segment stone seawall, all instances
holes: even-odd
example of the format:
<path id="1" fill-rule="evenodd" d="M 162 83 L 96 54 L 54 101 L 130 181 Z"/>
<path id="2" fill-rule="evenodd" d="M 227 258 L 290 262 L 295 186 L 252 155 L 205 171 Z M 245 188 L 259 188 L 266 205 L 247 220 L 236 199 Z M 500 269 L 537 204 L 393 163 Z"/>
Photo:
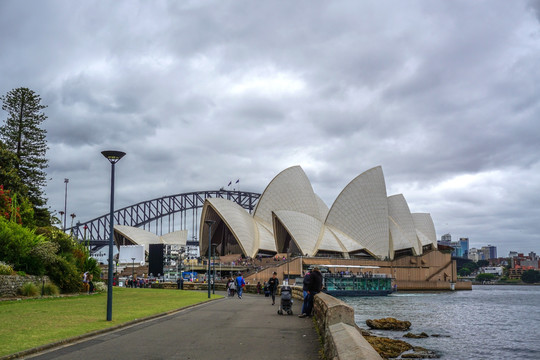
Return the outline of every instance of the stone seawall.
<path id="1" fill-rule="evenodd" d="M 46 284 L 50 281 L 47 276 L 42 277 L 29 275 L 24 276 L 14 275 L 0 275 L 0 297 L 14 297 L 18 295 L 18 291 L 25 283 L 30 282 L 34 283 L 40 289 L 42 285 L 42 279 L 44 279 Z"/>
<path id="2" fill-rule="evenodd" d="M 318 325 L 319 331 L 324 343 L 325 358 L 335 360 L 350 360 L 354 359 L 375 360 L 381 360 L 382 358 L 378 353 L 367 341 L 362 335 L 354 320 L 354 310 L 350 306 L 339 300 L 325 293 L 320 293 L 315 296 L 314 307 L 314 316 Z"/>

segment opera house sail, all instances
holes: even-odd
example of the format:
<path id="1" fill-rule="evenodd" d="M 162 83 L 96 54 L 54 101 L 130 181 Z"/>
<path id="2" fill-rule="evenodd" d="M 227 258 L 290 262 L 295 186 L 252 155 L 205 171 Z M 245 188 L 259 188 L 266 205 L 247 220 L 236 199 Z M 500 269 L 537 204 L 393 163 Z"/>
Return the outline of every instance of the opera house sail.
<path id="1" fill-rule="evenodd" d="M 265 189 L 252 215 L 234 202 L 219 198 L 207 199 L 202 210 L 200 241 L 201 253 L 208 252 L 208 227 L 204 226 L 206 219 L 215 221 L 211 241 L 219 255 L 238 254 L 248 257 L 286 253 L 316 257 L 321 256 L 343 258 L 369 258 L 381 260 L 392 260 L 398 254 L 422 255 L 423 251 L 436 248 L 436 235 L 433 222 L 429 213 L 411 213 L 404 196 L 400 194 L 388 196 L 382 168 L 378 166 L 364 172 L 351 181 L 341 192 L 329 209 L 314 191 L 308 177 L 300 166 L 293 166 L 276 175 Z"/>

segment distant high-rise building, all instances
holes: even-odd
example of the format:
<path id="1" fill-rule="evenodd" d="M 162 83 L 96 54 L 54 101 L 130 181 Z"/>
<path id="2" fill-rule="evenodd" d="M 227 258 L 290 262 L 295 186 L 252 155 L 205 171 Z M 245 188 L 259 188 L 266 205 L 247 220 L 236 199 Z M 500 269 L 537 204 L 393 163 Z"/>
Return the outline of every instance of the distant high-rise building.
<path id="1" fill-rule="evenodd" d="M 453 246 L 451 244 L 451 235 L 449 233 L 441 236 L 441 240 L 439 241 L 438 242 L 439 245 L 449 246 Z"/>
<path id="2" fill-rule="evenodd" d="M 497 250 L 496 246 L 489 245 L 481 248 L 481 251 L 483 255 L 483 260 L 496 259 L 497 257 Z"/>
<path id="3" fill-rule="evenodd" d="M 515 251 L 510 251 L 508 257 L 510 258 L 514 258 L 518 256 L 518 253 Z"/>
<path id="4" fill-rule="evenodd" d="M 460 248 L 461 246 L 462 257 L 467 257 L 469 250 L 469 238 L 460 238 L 459 240 Z"/>
<path id="5" fill-rule="evenodd" d="M 475 248 L 471 248 L 468 253 L 468 259 L 472 260 L 472 261 L 476 262 L 479 260 L 481 260 L 480 256 L 480 252 Z"/>

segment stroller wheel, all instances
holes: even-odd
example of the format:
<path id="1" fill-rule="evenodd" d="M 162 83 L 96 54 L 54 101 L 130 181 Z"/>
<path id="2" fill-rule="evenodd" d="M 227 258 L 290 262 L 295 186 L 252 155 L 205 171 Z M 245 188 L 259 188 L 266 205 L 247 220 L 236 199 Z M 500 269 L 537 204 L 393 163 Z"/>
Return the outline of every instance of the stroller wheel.
<path id="1" fill-rule="evenodd" d="M 292 315 L 293 314 L 292 310 L 288 310 L 287 313 L 288 315 Z"/>
<path id="2" fill-rule="evenodd" d="M 278 310 L 277 312 L 279 315 L 283 315 L 283 314 L 282 310 Z"/>

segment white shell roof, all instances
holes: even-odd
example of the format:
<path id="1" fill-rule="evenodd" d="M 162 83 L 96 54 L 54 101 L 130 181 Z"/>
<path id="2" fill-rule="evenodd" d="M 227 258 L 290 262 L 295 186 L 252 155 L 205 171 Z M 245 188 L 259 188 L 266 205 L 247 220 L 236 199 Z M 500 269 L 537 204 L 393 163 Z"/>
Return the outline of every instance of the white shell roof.
<path id="1" fill-rule="evenodd" d="M 314 193 L 310 182 L 306 175 L 300 166 L 293 166 L 283 171 L 276 176 L 265 189 L 258 202 L 254 214 L 254 216 L 259 218 L 268 223 L 272 223 L 272 211 L 279 210 L 288 210 L 300 212 L 316 218 L 320 218 L 320 206 Z"/>
<path id="2" fill-rule="evenodd" d="M 187 230 L 179 230 L 161 236 L 160 238 L 163 243 L 168 244 L 186 245 L 187 240 L 188 232 Z"/>
<path id="3" fill-rule="evenodd" d="M 347 253 L 351 252 L 365 249 L 366 248 L 342 232 L 332 227 L 327 225 L 325 231 L 329 231 L 333 233 L 334 235 L 339 241 L 344 248 Z"/>
<path id="4" fill-rule="evenodd" d="M 158 244 L 162 243 L 159 236 L 148 231 L 140 228 L 130 226 L 120 225 L 114 225 L 114 231 L 119 233 L 131 241 L 139 245 Z M 147 246 L 144 247 L 148 250 Z"/>
<path id="5" fill-rule="evenodd" d="M 280 172 L 266 188 L 259 200 L 253 216 L 234 202 L 219 198 L 207 199 L 203 209 L 203 217 L 210 216 L 216 221 L 215 215 L 208 215 L 206 210 L 209 205 L 231 231 L 247 256 L 254 256 L 259 250 L 278 251 L 274 234 L 274 221 L 279 221 L 294 240 L 302 252 L 313 256 L 320 250 L 340 252 L 346 256 L 351 252 L 363 250 L 379 258 L 394 257 L 394 251 L 412 248 L 416 254 L 421 255 L 423 245 L 432 244 L 436 247 L 436 235 L 431 215 L 422 213 L 411 214 L 405 198 L 401 194 L 388 197 L 382 168 L 378 166 L 364 172 L 349 183 L 339 195 L 330 209 L 326 205 L 314 192 L 308 179 L 301 167 L 295 166 Z M 202 245 L 205 241 L 203 228 L 201 234 Z M 201 217 L 201 225 L 206 220 Z"/>
<path id="6" fill-rule="evenodd" d="M 303 254 L 314 254 L 320 231 L 323 225 L 321 221 L 311 216 L 298 212 L 286 210 L 273 211 L 275 215 L 287 230 L 292 237 L 293 238 Z"/>
<path id="7" fill-rule="evenodd" d="M 389 255 L 389 240 L 388 207 L 387 197 L 385 183 L 382 168 L 378 166 L 364 172 L 347 185 L 335 201 L 331 208 L 326 221 L 327 224 L 339 229 L 360 244 L 369 249 L 374 254 L 383 258 Z"/>
<path id="8" fill-rule="evenodd" d="M 316 251 L 322 250 L 347 253 L 347 249 L 341 243 L 338 239 L 340 238 L 326 226 L 325 226 L 323 230 L 324 231 L 320 239 L 320 243 L 317 247 Z"/>
<path id="9" fill-rule="evenodd" d="M 220 198 L 210 198 L 206 200 L 204 207 L 208 205 L 212 207 L 220 217 L 227 225 L 245 252 L 249 256 L 253 256 L 254 250 L 254 243 L 256 239 L 256 234 L 254 221 L 250 214 L 243 208 L 235 202 Z"/>
<path id="10" fill-rule="evenodd" d="M 255 224 L 257 228 L 258 240 L 258 249 L 266 250 L 271 251 L 276 251 L 276 245 L 272 230 L 271 230 L 261 221 L 255 220 Z"/>
<path id="11" fill-rule="evenodd" d="M 437 246 L 437 242 L 436 233 L 433 221 L 429 213 L 412 213 L 414 224 L 418 234 L 422 234 L 418 236 L 423 246 L 431 244 L 436 248 Z"/>
<path id="12" fill-rule="evenodd" d="M 315 195 L 319 207 L 319 211 L 320 217 L 317 218 L 322 221 L 326 220 L 327 216 L 329 212 L 329 208 L 328 207 L 320 197 L 316 194 Z"/>
<path id="13" fill-rule="evenodd" d="M 388 213 L 390 220 L 390 230 L 393 243 L 393 251 L 412 248 L 417 256 L 418 255 L 422 254 L 422 249 L 417 237 L 415 225 L 407 203 L 403 195 L 399 194 L 388 197 Z"/>

